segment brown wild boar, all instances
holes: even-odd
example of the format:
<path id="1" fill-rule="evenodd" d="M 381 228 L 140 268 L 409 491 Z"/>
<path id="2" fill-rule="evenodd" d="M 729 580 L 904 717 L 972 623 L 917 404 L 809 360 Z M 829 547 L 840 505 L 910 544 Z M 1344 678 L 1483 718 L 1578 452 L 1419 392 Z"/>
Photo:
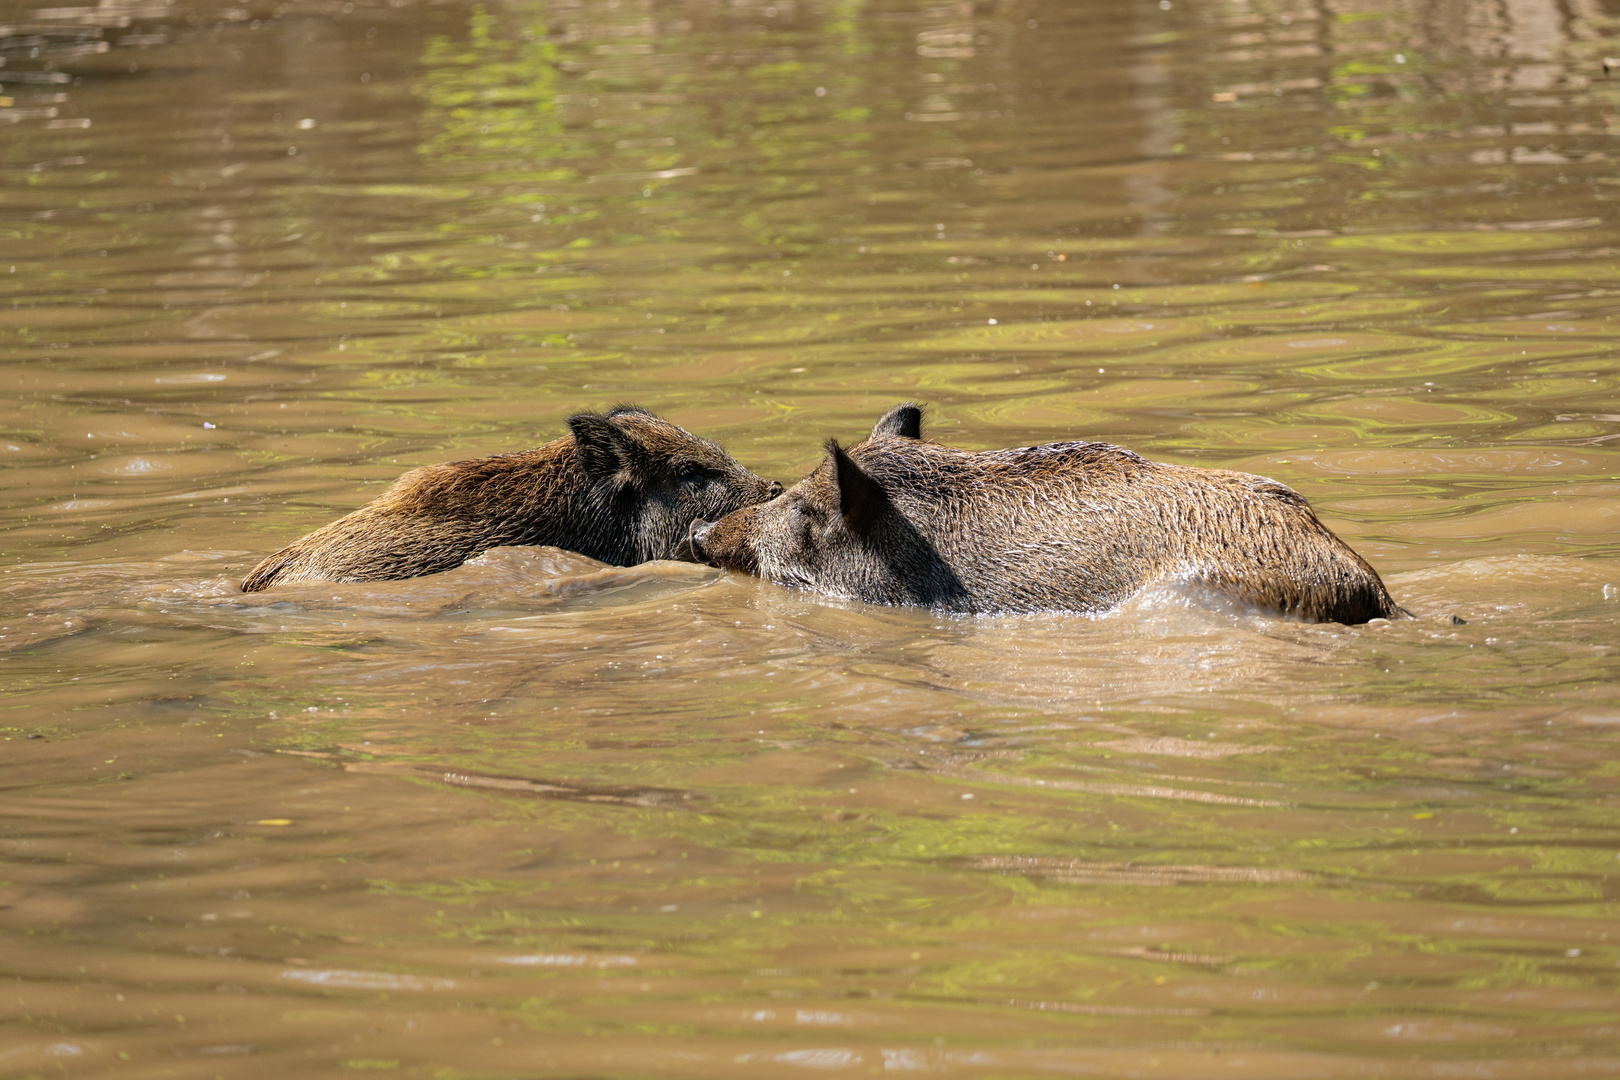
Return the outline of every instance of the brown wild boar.
<path id="1" fill-rule="evenodd" d="M 567 420 L 572 433 L 530 450 L 477 459 L 429 465 L 408 471 L 374 501 L 264 559 L 241 583 L 242 591 L 259 591 L 277 583 L 316 580 L 347 582 L 405 579 L 449 570 L 490 548 L 507 545 L 551 545 L 621 566 L 676 555 L 685 550 L 687 529 L 694 518 L 717 517 L 780 493 L 782 486 L 751 473 L 717 446 L 639 408 L 624 405 L 603 415 L 579 414 Z"/>
<path id="2" fill-rule="evenodd" d="M 921 441 L 918 407 L 907 403 L 884 417 L 870 439 L 847 450 L 829 440 L 826 459 L 810 475 L 774 499 L 692 527 L 691 548 L 701 560 L 823 594 L 877 603 L 919 605 L 960 612 L 1107 611 L 1154 584 L 1191 583 L 1272 612 L 1313 621 L 1352 623 L 1407 615 L 1389 596 L 1376 572 L 1318 520 L 1303 497 L 1276 481 L 1249 474 L 1155 463 L 1111 444 L 1074 442 L 977 453 Z"/>

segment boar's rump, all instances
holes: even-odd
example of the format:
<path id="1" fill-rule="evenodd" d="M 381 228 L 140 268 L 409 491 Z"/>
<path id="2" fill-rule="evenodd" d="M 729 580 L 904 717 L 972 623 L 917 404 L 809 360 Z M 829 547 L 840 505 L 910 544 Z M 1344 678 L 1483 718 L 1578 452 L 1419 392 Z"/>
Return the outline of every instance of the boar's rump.
<path id="1" fill-rule="evenodd" d="M 1404 616 L 1372 568 L 1320 522 L 1302 496 L 1274 480 L 1236 472 L 1160 464 L 1110 444 L 1074 442 L 975 453 L 920 440 L 919 408 L 908 403 L 886 414 L 867 440 L 846 450 L 831 440 L 822 465 L 778 497 L 710 522 L 693 523 L 693 554 L 715 565 L 759 575 L 776 583 L 873 603 L 919 605 L 961 612 L 1107 611 L 1153 584 L 1195 583 L 1268 611 L 1310 620 L 1352 623 Z"/>
<path id="2" fill-rule="evenodd" d="M 715 445 L 637 407 L 623 405 L 604 414 L 583 413 L 568 418 L 569 434 L 533 449 L 477 459 L 429 465 L 408 471 L 373 502 L 311 533 L 263 560 L 240 584 L 243 591 L 259 591 L 277 583 L 314 580 L 353 582 L 411 578 L 452 569 L 489 548 L 506 545 L 551 545 L 619 566 L 678 555 L 693 518 L 721 516 L 779 494 L 782 485 L 759 478 Z"/>

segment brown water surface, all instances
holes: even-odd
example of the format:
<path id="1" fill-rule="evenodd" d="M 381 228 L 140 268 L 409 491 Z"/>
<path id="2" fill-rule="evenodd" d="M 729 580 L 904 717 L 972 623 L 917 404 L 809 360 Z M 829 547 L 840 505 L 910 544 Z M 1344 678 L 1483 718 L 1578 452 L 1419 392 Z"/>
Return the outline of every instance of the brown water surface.
<path id="1" fill-rule="evenodd" d="M 1612 352 L 1620 295 L 1620 80 L 1604 77 L 1620 29 L 1611 0 L 614 0 L 521 2 L 108 0 L 89 8 L 0 1 L 0 785 L 0 1075 L 265 1078 L 388 1070 L 419 1077 L 1546 1077 L 1620 1074 L 1620 367 Z M 719 440 L 759 473 L 789 482 L 904 398 L 928 402 L 931 436 L 974 449 L 1096 437 L 1166 460 L 1263 472 L 1301 489 L 1421 619 L 1356 627 L 1299 625 L 1163 591 L 1104 617 L 963 618 L 829 601 L 697 566 L 612 568 L 551 549 L 500 549 L 455 572 L 405 583 L 234 590 L 258 557 L 364 502 L 410 465 L 522 448 L 559 435 L 570 411 L 632 400 Z"/>

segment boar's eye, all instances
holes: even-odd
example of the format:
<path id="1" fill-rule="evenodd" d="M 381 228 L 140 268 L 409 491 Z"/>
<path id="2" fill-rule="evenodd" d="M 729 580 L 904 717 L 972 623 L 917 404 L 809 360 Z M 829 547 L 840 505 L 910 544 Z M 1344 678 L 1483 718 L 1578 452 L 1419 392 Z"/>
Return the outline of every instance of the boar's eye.
<path id="1" fill-rule="evenodd" d="M 820 515 L 804 504 L 795 502 L 789 505 L 788 528 L 798 536 L 800 542 L 813 545 L 820 519 Z"/>
<path id="2" fill-rule="evenodd" d="M 677 470 L 678 478 L 682 480 L 705 480 L 717 478 L 721 475 L 718 471 L 697 463 L 688 461 L 680 464 Z"/>

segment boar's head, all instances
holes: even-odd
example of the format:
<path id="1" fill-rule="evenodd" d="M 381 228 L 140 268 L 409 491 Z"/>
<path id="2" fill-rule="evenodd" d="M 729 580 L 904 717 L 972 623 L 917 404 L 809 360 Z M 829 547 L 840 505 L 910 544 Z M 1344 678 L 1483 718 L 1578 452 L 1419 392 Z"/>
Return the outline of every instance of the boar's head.
<path id="1" fill-rule="evenodd" d="M 753 474 L 715 444 L 694 435 L 637 407 L 618 407 L 604 415 L 578 414 L 567 420 L 574 437 L 575 456 L 586 485 L 586 504 L 621 534 L 627 562 L 658 558 L 688 557 L 686 535 L 693 519 L 720 517 L 780 494 L 782 486 Z"/>
<path id="2" fill-rule="evenodd" d="M 769 502 L 739 510 L 714 523 L 693 522 L 691 544 L 695 557 L 714 565 L 758 575 L 776 583 L 868 602 L 922 605 L 966 609 L 966 594 L 959 580 L 926 537 L 890 497 L 889 486 L 928 486 L 922 457 L 909 451 L 919 436 L 920 410 L 908 404 L 896 408 L 879 421 L 871 439 L 848 451 L 830 439 L 826 458 L 810 475 Z"/>

